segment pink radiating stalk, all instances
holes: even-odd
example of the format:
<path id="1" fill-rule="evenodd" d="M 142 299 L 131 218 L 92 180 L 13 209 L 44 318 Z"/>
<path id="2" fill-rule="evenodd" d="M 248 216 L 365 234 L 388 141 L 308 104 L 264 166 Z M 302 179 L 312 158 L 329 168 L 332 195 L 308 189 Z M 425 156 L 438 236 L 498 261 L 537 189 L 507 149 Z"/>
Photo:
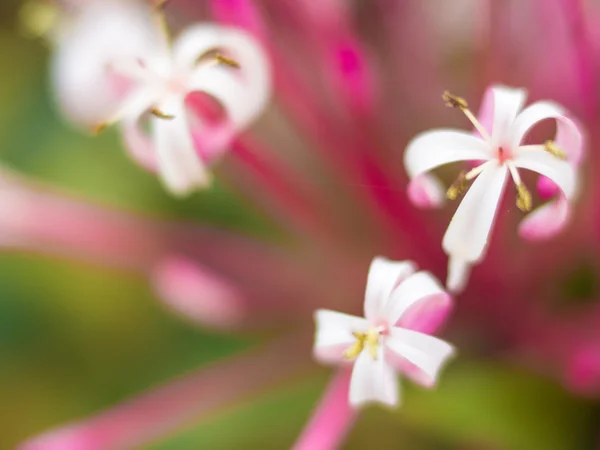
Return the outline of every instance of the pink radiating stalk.
<path id="1" fill-rule="evenodd" d="M 322 398 L 302 434 L 294 445 L 292 450 L 332 450 L 340 447 L 355 419 L 356 413 L 349 405 L 348 396 L 351 374 L 351 370 L 347 368 L 340 368 L 330 382 L 326 392 Z"/>
<path id="2" fill-rule="evenodd" d="M 159 296 L 170 309 L 177 312 L 185 318 L 199 324 L 220 329 L 237 327 L 241 325 L 248 314 L 248 305 L 242 292 L 231 283 L 210 270 L 193 261 L 182 257 L 174 256 L 168 258 L 157 265 L 154 271 L 153 284 Z"/>
<path id="3" fill-rule="evenodd" d="M 264 149 L 260 148 L 257 143 L 247 137 L 235 141 L 232 145 L 233 163 L 242 167 L 241 176 L 247 178 L 253 189 L 261 192 L 269 201 L 274 213 L 281 215 L 282 211 L 292 222 L 292 226 L 297 226 L 302 231 L 314 236 L 320 241 L 328 245 L 335 237 L 329 217 L 329 213 L 318 203 L 314 193 L 302 188 L 295 180 L 301 179 L 299 175 L 282 161 Z"/>
<path id="4" fill-rule="evenodd" d="M 597 113 L 597 93 L 596 84 L 598 80 L 594 78 L 594 66 L 595 56 L 586 22 L 583 15 L 584 13 L 583 0 L 560 0 L 564 13 L 564 17 L 567 22 L 568 33 L 570 33 L 572 49 L 576 63 L 580 92 L 580 97 L 586 118 L 593 119 Z"/>
<path id="5" fill-rule="evenodd" d="M 310 352 L 307 336 L 294 334 L 269 344 L 258 350 L 217 363 L 180 378 L 171 383 L 135 398 L 122 405 L 90 418 L 65 427 L 49 431 L 22 444 L 18 450 L 126 450 L 147 444 L 160 438 L 196 419 L 200 420 L 207 415 L 282 382 L 295 376 L 311 366 L 308 356 Z"/>
<path id="6" fill-rule="evenodd" d="M 393 236 L 395 228 L 402 227 L 414 234 L 413 239 L 403 243 L 402 252 L 415 241 L 425 246 L 432 241 L 429 237 L 427 224 L 419 219 L 409 204 L 403 192 L 398 190 L 397 184 L 392 181 L 381 163 L 371 157 L 373 152 L 363 143 L 356 144 L 343 130 L 336 131 L 336 125 L 323 113 L 318 100 L 313 98 L 312 90 L 307 88 L 300 80 L 289 71 L 286 64 L 277 51 L 270 46 L 272 54 L 276 86 L 281 98 L 295 122 L 318 145 L 329 150 L 325 155 L 335 167 L 342 170 L 346 179 L 352 181 L 351 187 L 383 225 L 386 235 Z M 220 21 L 244 27 L 249 23 L 255 29 L 260 29 L 248 17 L 259 17 L 258 13 L 247 13 L 242 17 L 224 9 L 221 0 L 213 0 L 211 4 L 214 14 Z M 431 255 L 434 259 L 439 255 L 434 265 L 441 263 L 441 252 L 432 246 L 431 252 L 426 251 L 418 252 L 422 255 Z M 252 2 L 245 0 L 234 0 L 243 11 L 253 10 Z M 397 240 L 391 240 L 391 246 L 397 246 Z M 419 259 L 425 263 L 424 258 Z"/>

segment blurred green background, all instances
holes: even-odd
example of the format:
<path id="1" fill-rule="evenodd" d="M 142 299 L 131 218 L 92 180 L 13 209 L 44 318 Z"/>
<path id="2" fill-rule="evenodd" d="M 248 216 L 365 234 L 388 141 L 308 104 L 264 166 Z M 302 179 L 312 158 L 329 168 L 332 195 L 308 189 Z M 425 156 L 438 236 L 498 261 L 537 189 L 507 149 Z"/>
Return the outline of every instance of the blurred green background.
<path id="1" fill-rule="evenodd" d="M 94 413 L 197 367 L 251 347 L 259 338 L 252 336 L 231 336 L 203 331 L 170 314 L 156 301 L 145 279 L 90 265 L 38 256 L 7 253 L 0 256 L 0 449 L 10 449 L 25 438 L 50 428 Z M 113 130 L 93 139 L 68 129 L 54 109 L 48 87 L 47 70 L 49 50 L 41 41 L 26 39 L 18 32 L 17 14 L 19 2 L 4 0 L 0 8 L 0 148 L 3 162 L 35 178 L 62 187 L 100 203 L 166 218 L 187 218 L 266 237 L 272 229 L 266 219 L 231 188 L 217 184 L 213 189 L 180 202 L 167 196 L 154 178 L 128 161 Z M 598 406 L 574 397 L 543 377 L 519 369 L 511 362 L 479 360 L 465 355 L 452 365 L 437 392 L 426 392 L 408 385 L 403 408 L 393 413 L 373 407 L 362 414 L 348 441 L 347 449 L 457 449 L 574 450 L 598 448 Z M 227 409 L 150 447 L 154 449 L 288 449 L 302 428 L 327 379 L 328 371 L 315 367 L 315 375 L 272 390 Z"/>

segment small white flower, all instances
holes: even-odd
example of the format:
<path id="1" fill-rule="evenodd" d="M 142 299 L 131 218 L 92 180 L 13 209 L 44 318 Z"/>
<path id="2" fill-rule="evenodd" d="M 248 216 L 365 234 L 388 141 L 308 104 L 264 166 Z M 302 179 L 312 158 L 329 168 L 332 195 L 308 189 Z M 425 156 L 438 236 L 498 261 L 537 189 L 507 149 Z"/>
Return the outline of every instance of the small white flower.
<path id="1" fill-rule="evenodd" d="M 416 205 L 427 207 L 440 205 L 443 197 L 439 181 L 427 173 L 438 166 L 459 161 L 477 161 L 477 166 L 462 173 L 446 193 L 451 200 L 457 198 L 471 181 L 475 180 L 463 199 L 449 225 L 443 240 L 443 247 L 449 258 L 447 287 L 457 293 L 465 288 L 471 265 L 483 259 L 498 207 L 508 176 L 512 178 L 517 190 L 517 206 L 524 211 L 531 211 L 532 199 L 519 174 L 519 168 L 533 171 L 552 180 L 558 187 L 560 192 L 556 201 L 542 206 L 524 219 L 519 230 L 523 238 L 538 239 L 547 238 L 561 230 L 568 218 L 568 202 L 575 197 L 577 185 L 577 168 L 582 155 L 582 139 L 580 131 L 561 106 L 547 101 L 537 102 L 522 110 L 526 95 L 526 90 L 495 86 L 489 89 L 483 103 L 480 121 L 473 116 L 464 100 L 446 93 L 444 97 L 448 105 L 461 109 L 474 125 L 477 134 L 456 130 L 432 130 L 418 135 L 408 144 L 404 157 L 405 166 L 410 178 L 409 196 Z M 523 145 L 524 137 L 534 125 L 545 119 L 555 119 L 557 123 L 555 139 L 542 145 Z"/>
<path id="2" fill-rule="evenodd" d="M 140 164 L 152 170 L 157 170 L 167 188 L 174 194 L 184 195 L 197 188 L 205 187 L 211 180 L 207 165 L 223 152 L 236 134 L 248 125 L 266 105 L 270 90 L 270 73 L 267 58 L 258 42 L 243 30 L 211 24 L 198 24 L 184 31 L 170 49 L 160 46 L 154 54 L 113 61 L 112 69 L 136 83 L 134 88 L 129 92 L 117 113 L 107 123 L 120 121 L 128 148 Z M 190 107 L 189 100 L 192 93 L 202 93 L 216 101 L 222 110 L 220 119 L 209 120 L 199 115 Z M 142 122 L 149 117 L 150 137 Z"/>
<path id="3" fill-rule="evenodd" d="M 435 385 L 440 368 L 453 353 L 453 347 L 444 341 L 417 330 L 430 330 L 436 327 L 446 315 L 451 305 L 451 299 L 431 274 L 424 272 L 417 272 L 412 262 L 393 262 L 380 257 L 374 259 L 369 270 L 364 307 L 365 319 L 329 310 L 319 310 L 315 313 L 316 331 L 314 354 L 319 361 L 328 364 L 353 364 L 349 401 L 354 407 L 369 402 L 380 402 L 394 407 L 398 402 L 398 387 L 395 372 L 402 372 L 423 386 L 431 387 Z"/>

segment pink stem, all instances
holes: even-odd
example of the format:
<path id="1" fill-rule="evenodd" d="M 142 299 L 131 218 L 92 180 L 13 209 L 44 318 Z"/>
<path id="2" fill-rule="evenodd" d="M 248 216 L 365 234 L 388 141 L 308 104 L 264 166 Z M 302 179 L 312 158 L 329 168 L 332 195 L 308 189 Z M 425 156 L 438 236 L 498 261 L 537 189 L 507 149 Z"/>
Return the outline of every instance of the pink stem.
<path id="1" fill-rule="evenodd" d="M 562 0 L 562 4 L 567 22 L 567 26 L 572 38 L 572 46 L 576 59 L 577 70 L 579 78 L 579 85 L 581 89 L 581 100 L 583 104 L 586 117 L 589 121 L 594 118 L 597 106 L 596 101 L 596 92 L 594 75 L 594 51 L 589 36 L 589 31 L 583 16 L 583 9 L 582 0 Z"/>
<path id="2" fill-rule="evenodd" d="M 149 443 L 179 428 L 192 420 L 200 419 L 240 400 L 297 375 L 310 367 L 308 340 L 305 335 L 294 334 L 275 342 L 270 343 L 261 349 L 217 363 L 193 373 L 86 420 L 47 432 L 22 444 L 19 450 L 114 450 L 135 448 Z"/>
<path id="3" fill-rule="evenodd" d="M 339 448 L 355 420 L 356 412 L 349 406 L 348 397 L 351 374 L 351 370 L 347 368 L 340 369 L 330 382 L 326 392 L 314 412 L 312 417 L 294 446 L 292 450 L 331 450 Z"/>

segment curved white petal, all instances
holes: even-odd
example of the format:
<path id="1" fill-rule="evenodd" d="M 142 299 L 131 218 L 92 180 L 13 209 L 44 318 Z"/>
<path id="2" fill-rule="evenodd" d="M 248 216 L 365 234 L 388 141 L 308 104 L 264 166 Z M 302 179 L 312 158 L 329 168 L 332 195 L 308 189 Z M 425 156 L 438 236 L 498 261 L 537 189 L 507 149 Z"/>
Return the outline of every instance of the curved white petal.
<path id="1" fill-rule="evenodd" d="M 122 130 L 125 146 L 132 158 L 143 167 L 151 171 L 155 171 L 157 166 L 154 144 L 146 132 L 142 129 L 141 121 L 143 116 L 153 105 L 157 97 L 153 89 L 139 89 L 131 94 L 118 111 L 115 117 L 121 117 L 120 125 Z"/>
<path id="2" fill-rule="evenodd" d="M 453 162 L 473 160 L 489 160 L 492 156 L 491 149 L 485 141 L 472 135 L 471 133 L 455 130 L 440 129 L 419 134 L 409 142 L 404 154 L 404 164 L 408 175 L 412 179 L 437 167 Z"/>
<path id="3" fill-rule="evenodd" d="M 383 257 L 375 257 L 372 262 L 369 269 L 366 288 L 364 310 L 366 319 L 373 320 L 381 317 L 384 313 L 384 308 L 394 288 L 400 284 L 403 280 L 410 276 L 416 271 L 416 267 L 414 263 L 410 261 L 404 261 L 398 262 L 389 260 Z"/>
<path id="4" fill-rule="evenodd" d="M 436 297 L 448 297 L 448 295 L 432 274 L 422 271 L 414 274 L 402 281 L 397 288 L 393 290 L 389 299 L 384 306 L 384 315 L 390 325 L 393 325 L 403 318 L 404 314 L 417 303 L 422 301 L 424 302 L 432 300 L 436 300 Z"/>
<path id="5" fill-rule="evenodd" d="M 212 47 L 217 47 L 239 64 L 239 68 L 234 68 L 224 65 L 201 65 L 193 71 L 188 87 L 190 91 L 197 90 L 211 94 L 224 105 L 230 117 L 238 129 L 245 127 L 265 108 L 270 95 L 271 81 L 269 61 L 260 43 L 249 34 L 241 30 L 225 27 L 210 25 L 203 25 L 194 27 L 183 34 L 175 46 L 174 51 L 176 64 L 190 66 L 202 52 Z M 198 49 L 202 49 L 199 54 Z"/>
<path id="6" fill-rule="evenodd" d="M 528 132 L 535 125 L 544 120 L 551 119 L 555 119 L 557 124 L 557 131 L 554 139 L 556 143 L 566 154 L 569 161 L 577 165 L 581 160 L 583 149 L 583 140 L 582 135 L 576 123 L 567 117 L 565 109 L 556 103 L 548 101 L 541 101 L 533 104 L 522 111 L 517 117 L 513 125 L 511 140 L 512 147 L 515 148 L 520 145 Z"/>
<path id="7" fill-rule="evenodd" d="M 124 94 L 122 84 L 107 70 L 113 62 L 133 58 L 146 58 L 165 51 L 165 43 L 160 32 L 156 27 L 149 7 L 140 2 L 108 1 L 86 2 L 85 6 L 79 8 L 62 37 L 53 56 L 52 67 L 52 82 L 56 99 L 62 111 L 72 123 L 86 127 L 91 127 L 104 120 L 115 112 Z"/>
<path id="8" fill-rule="evenodd" d="M 446 342 L 438 338 L 426 334 L 401 328 L 393 327 L 385 342 L 386 347 L 401 357 L 407 360 L 420 370 L 421 374 L 409 374 L 414 379 L 421 384 L 428 386 L 432 386 L 436 384 L 437 378 L 441 368 L 454 353 L 454 348 Z"/>
<path id="9" fill-rule="evenodd" d="M 206 187 L 211 181 L 210 174 L 196 153 L 189 128 L 187 115 L 184 104 L 182 99 L 174 97 L 159 105 L 160 111 L 175 116 L 172 120 L 152 118 L 152 128 L 159 173 L 167 189 L 175 195 L 185 195 L 198 188 Z"/>
<path id="10" fill-rule="evenodd" d="M 527 91 L 523 89 L 517 89 L 499 85 L 492 87 L 493 95 L 493 113 L 492 140 L 495 145 L 505 145 L 509 143 L 511 138 L 510 131 L 512 129 L 513 123 L 519 112 L 522 108 L 526 99 Z"/>
<path id="11" fill-rule="evenodd" d="M 524 150 L 517 153 L 512 163 L 517 167 L 534 171 L 551 179 L 563 192 L 567 199 L 571 199 L 575 195 L 577 186 L 576 170 L 572 164 L 553 155 L 543 150 Z"/>
<path id="12" fill-rule="evenodd" d="M 501 166 L 494 165 L 487 168 L 477 177 L 461 202 L 449 225 L 442 242 L 444 250 L 449 256 L 465 263 L 471 263 L 479 261 L 484 255 L 504 187 L 507 174 L 507 169 L 505 165 Z"/>
<path id="13" fill-rule="evenodd" d="M 345 362 L 344 353 L 356 340 L 352 333 L 355 332 L 365 332 L 369 327 L 369 323 L 366 319 L 328 310 L 317 310 L 314 316 L 316 327 L 315 341 L 313 351 L 315 358 L 321 362 L 328 364 L 337 364 Z"/>
<path id="14" fill-rule="evenodd" d="M 530 240 L 543 240 L 551 238 L 560 232 L 568 222 L 570 216 L 570 212 L 568 202 L 563 196 L 559 196 L 556 200 L 541 206 L 526 216 L 519 225 L 518 232 L 521 237 Z"/>
<path id="15" fill-rule="evenodd" d="M 353 368 L 350 385 L 349 401 L 352 406 L 356 407 L 373 402 L 379 402 L 391 406 L 396 406 L 398 403 L 398 382 L 393 368 L 385 361 L 384 356 L 383 347 L 380 345 L 377 359 L 373 359 L 368 351 L 363 351 L 356 360 Z"/>
<path id="16" fill-rule="evenodd" d="M 440 181 L 435 176 L 427 174 L 421 174 L 410 181 L 407 190 L 408 196 L 411 202 L 417 207 L 425 209 L 439 207 L 446 201 L 445 191 Z"/>
<path id="17" fill-rule="evenodd" d="M 455 294 L 462 292 L 465 288 L 470 275 L 472 263 L 450 253 L 448 263 L 448 271 L 446 283 L 446 286 L 449 291 Z"/>

